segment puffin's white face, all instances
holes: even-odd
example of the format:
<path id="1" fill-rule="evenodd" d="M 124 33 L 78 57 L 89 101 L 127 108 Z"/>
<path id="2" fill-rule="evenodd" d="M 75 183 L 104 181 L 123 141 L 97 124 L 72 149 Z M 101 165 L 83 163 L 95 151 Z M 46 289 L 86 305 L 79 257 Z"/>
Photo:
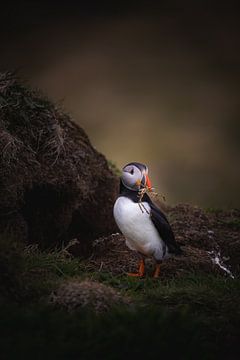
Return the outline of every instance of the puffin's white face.
<path id="1" fill-rule="evenodd" d="M 138 163 L 133 163 L 130 163 L 123 167 L 122 171 L 122 175 L 121 178 L 124 185 L 126 187 L 131 190 L 138 191 L 142 188 L 146 187 L 147 186 L 150 190 L 151 186 L 151 185 L 150 181 L 148 177 L 148 169 L 144 164 Z"/>

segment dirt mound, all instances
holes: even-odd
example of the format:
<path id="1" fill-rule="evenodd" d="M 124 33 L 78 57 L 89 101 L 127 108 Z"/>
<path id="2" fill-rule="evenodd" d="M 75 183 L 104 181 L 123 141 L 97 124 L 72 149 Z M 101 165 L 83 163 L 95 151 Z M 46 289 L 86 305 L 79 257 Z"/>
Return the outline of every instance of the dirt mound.
<path id="1" fill-rule="evenodd" d="M 204 211 L 200 208 L 187 205 L 179 205 L 169 209 L 168 214 L 178 241 L 184 245 L 188 245 L 195 248 L 204 250 L 210 253 L 212 259 L 216 261 L 218 257 L 222 265 L 229 269 L 235 274 L 240 274 L 240 210 L 230 210 L 226 211 L 222 210 L 211 209 Z"/>
<path id="2" fill-rule="evenodd" d="M 168 217 L 172 226 L 177 240 L 182 246 L 183 252 L 183 256 L 174 257 L 164 262 L 161 267 L 163 277 L 182 276 L 187 273 L 197 272 L 221 274 L 225 276 L 231 276 L 231 272 L 235 276 L 239 276 L 240 270 L 239 266 L 240 254 L 240 211 L 223 211 L 215 213 L 211 212 L 205 212 L 199 208 L 186 205 L 180 205 L 170 208 L 166 208 L 168 213 Z M 105 238 L 100 238 L 94 242 L 93 252 L 88 265 L 93 271 L 109 271 L 116 275 L 137 270 L 138 255 L 134 252 L 130 251 L 126 246 L 124 237 L 120 234 L 116 234 Z M 150 275 L 153 270 L 153 260 L 147 260 L 147 271 Z"/>
<path id="3" fill-rule="evenodd" d="M 66 309 L 71 312 L 81 308 L 87 307 L 93 310 L 98 313 L 109 310 L 113 306 L 120 304 L 129 304 L 129 299 L 119 294 L 116 290 L 109 286 L 100 283 L 95 281 L 87 280 L 82 281 L 77 279 L 67 281 L 61 284 L 57 290 L 51 294 L 50 299 L 51 303 L 55 305 Z"/>
<path id="4" fill-rule="evenodd" d="M 71 120 L 71 118 L 40 94 L 27 88 L 17 81 L 11 73 L 0 74 L 0 230 L 10 232 L 22 240 L 30 242 L 34 241 L 44 246 L 53 246 L 77 237 L 80 245 L 78 251 L 82 253 L 89 248 L 91 241 L 98 236 L 109 234 L 115 230 L 115 225 L 112 214 L 112 208 L 118 189 L 118 179 L 109 169 L 106 159 L 93 148 L 85 132 Z"/>
<path id="5" fill-rule="evenodd" d="M 88 264 L 88 269 L 96 271 L 110 272 L 116 275 L 118 275 L 129 272 L 135 272 L 137 271 L 139 256 L 134 252 L 129 250 L 126 246 L 124 237 L 120 234 L 116 234 L 109 237 L 100 239 L 94 242 L 94 252 Z M 163 262 L 161 266 L 161 273 L 164 277 L 181 276 L 189 272 L 199 271 L 204 272 L 219 272 L 218 268 L 213 263 L 207 252 L 201 249 L 189 246 L 183 246 L 184 254 L 181 256 L 172 258 Z M 152 275 L 154 268 L 154 263 L 152 259 L 146 259 L 146 272 L 148 276 Z"/>

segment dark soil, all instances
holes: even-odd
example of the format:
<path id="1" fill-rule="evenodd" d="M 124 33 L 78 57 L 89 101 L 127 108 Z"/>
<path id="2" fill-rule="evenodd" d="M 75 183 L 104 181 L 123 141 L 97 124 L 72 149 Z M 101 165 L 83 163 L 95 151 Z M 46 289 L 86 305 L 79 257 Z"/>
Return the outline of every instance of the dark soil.
<path id="1" fill-rule="evenodd" d="M 35 242 L 44 247 L 54 246 L 58 244 L 65 244 L 71 239 L 76 238 L 80 241 L 78 247 L 73 250 L 79 254 L 85 253 L 89 250 L 92 240 L 99 236 L 110 234 L 116 230 L 112 214 L 112 208 L 118 189 L 118 179 L 109 168 L 105 157 L 93 148 L 84 130 L 73 122 L 71 118 L 42 95 L 25 87 L 11 74 L 3 72 L 0 76 L 0 231 L 9 233 L 23 242 Z"/>
<path id="2" fill-rule="evenodd" d="M 226 272 L 219 267 L 213 260 L 217 255 L 219 257 L 221 264 L 231 271 L 234 276 L 238 276 L 240 272 L 239 262 L 240 256 L 240 210 L 210 212 L 204 211 L 200 208 L 187 205 L 179 205 L 174 207 L 165 208 L 170 222 L 173 228 L 176 239 L 181 245 L 183 251 L 183 255 L 164 261 L 161 268 L 163 277 L 177 277 L 186 275 L 186 273 L 191 273 L 196 272 L 221 274 L 224 276 L 229 276 Z M 129 250 L 125 244 L 125 240 L 123 236 L 117 233 L 108 237 L 104 237 L 99 239 L 94 242 L 94 251 L 90 259 L 88 266 L 94 270 L 110 272 L 114 274 L 120 274 L 131 271 L 136 271 L 137 268 L 138 256 L 135 252 Z M 148 272 L 153 271 L 153 261 L 148 259 Z"/>

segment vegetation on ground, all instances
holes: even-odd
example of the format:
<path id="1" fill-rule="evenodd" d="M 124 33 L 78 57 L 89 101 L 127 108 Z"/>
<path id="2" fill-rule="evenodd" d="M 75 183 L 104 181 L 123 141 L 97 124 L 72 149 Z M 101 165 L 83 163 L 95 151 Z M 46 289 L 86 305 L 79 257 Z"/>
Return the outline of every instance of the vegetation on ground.
<path id="1" fill-rule="evenodd" d="M 155 359 L 157 354 L 170 357 L 176 356 L 180 359 L 236 359 L 238 349 L 240 314 L 240 280 L 238 276 L 234 279 L 222 273 L 214 272 L 192 271 L 184 272 L 183 276 L 163 276 L 157 280 L 148 275 L 142 279 L 129 278 L 124 271 L 117 274 L 102 267 L 93 267 L 91 259 L 75 258 L 70 255 L 67 248 L 48 251 L 39 250 L 36 245 L 24 247 L 14 240 L 1 236 L 0 241 L 0 262 L 1 266 L 0 279 L 1 288 L 0 303 L 1 351 L 4 359 L 26 358 L 91 359 L 100 357 L 106 359 L 121 359 L 127 356 L 142 358 Z M 60 290 L 66 285 L 72 292 Z M 74 308 L 71 307 L 75 296 Z"/>

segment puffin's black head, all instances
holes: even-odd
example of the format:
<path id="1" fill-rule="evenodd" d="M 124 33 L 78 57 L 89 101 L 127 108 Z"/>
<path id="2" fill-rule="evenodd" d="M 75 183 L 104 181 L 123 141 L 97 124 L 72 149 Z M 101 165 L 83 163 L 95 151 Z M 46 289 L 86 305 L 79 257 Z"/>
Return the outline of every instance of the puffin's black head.
<path id="1" fill-rule="evenodd" d="M 124 186 L 129 189 L 134 191 L 138 191 L 143 188 L 146 188 L 151 189 L 151 184 L 150 180 L 148 176 L 148 169 L 146 165 L 136 162 L 131 162 L 123 167 L 122 172 L 121 179 Z"/>

